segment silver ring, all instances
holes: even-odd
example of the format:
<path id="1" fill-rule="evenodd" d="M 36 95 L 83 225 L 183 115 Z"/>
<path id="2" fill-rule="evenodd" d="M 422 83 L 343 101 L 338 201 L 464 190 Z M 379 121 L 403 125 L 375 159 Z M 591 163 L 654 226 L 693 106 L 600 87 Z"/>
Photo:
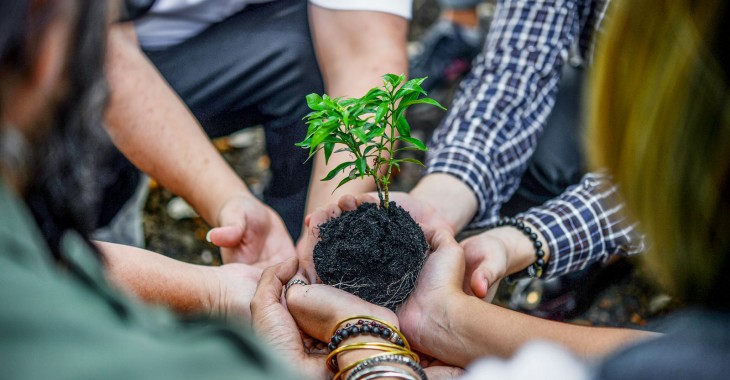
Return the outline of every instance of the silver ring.
<path id="1" fill-rule="evenodd" d="M 291 286 L 298 284 L 299 285 L 305 285 L 303 286 L 309 285 L 304 281 L 302 280 L 297 278 L 293 278 L 286 284 L 285 289 L 285 296 Z"/>

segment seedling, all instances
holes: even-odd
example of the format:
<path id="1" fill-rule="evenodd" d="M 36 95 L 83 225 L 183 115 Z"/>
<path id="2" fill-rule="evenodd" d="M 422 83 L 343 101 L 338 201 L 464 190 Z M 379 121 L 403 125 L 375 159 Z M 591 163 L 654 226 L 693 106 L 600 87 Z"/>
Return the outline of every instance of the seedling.
<path id="1" fill-rule="evenodd" d="M 428 104 L 444 109 L 438 102 L 425 96 L 426 92 L 420 87 L 425 78 L 412 79 L 404 83 L 405 75 L 385 74 L 383 86 L 373 88 L 360 98 L 331 98 L 327 95 L 310 94 L 306 98 L 309 108 L 314 110 L 305 117 L 308 128 L 305 140 L 295 145 L 309 149 L 309 159 L 323 149 L 327 164 L 333 153 L 346 152 L 350 153 L 352 160 L 340 164 L 329 172 L 322 180 L 326 181 L 331 180 L 344 171 L 349 171 L 349 175 L 339 182 L 336 189 L 356 178 L 373 177 L 375 182 L 382 207 L 389 208 L 389 196 L 388 191 L 394 167 L 399 170 L 401 163 L 407 162 L 424 165 L 415 158 L 396 158 L 396 153 L 407 150 L 427 151 L 426 146 L 419 140 L 411 136 L 410 127 L 405 117 L 405 111 L 411 106 L 417 104 Z M 341 148 L 334 152 L 337 143 Z M 396 148 L 398 142 L 401 146 Z"/>
<path id="2" fill-rule="evenodd" d="M 337 188 L 356 178 L 373 177 L 377 188 L 381 207 L 366 203 L 318 226 L 319 240 L 314 248 L 313 259 L 317 273 L 322 282 L 350 292 L 368 301 L 393 309 L 405 301 L 414 288 L 416 280 L 425 260 L 428 247 L 423 232 L 407 211 L 389 200 L 388 192 L 394 168 L 400 170 L 400 164 L 410 162 L 422 165 L 420 161 L 410 158 L 397 158 L 396 153 L 407 150 L 425 151 L 426 147 L 421 141 L 411 136 L 404 112 L 411 106 L 417 104 L 433 105 L 443 109 L 439 103 L 427 97 L 421 85 L 425 77 L 406 81 L 403 75 L 385 74 L 383 86 L 371 89 L 361 98 L 331 98 L 326 95 L 311 94 L 305 99 L 312 110 L 306 117 L 308 129 L 305 139 L 298 146 L 309 149 L 310 158 L 323 149 L 326 163 L 334 153 L 347 152 L 351 159 L 338 165 L 321 180 L 330 181 L 342 172 L 349 173 L 338 183 Z"/>

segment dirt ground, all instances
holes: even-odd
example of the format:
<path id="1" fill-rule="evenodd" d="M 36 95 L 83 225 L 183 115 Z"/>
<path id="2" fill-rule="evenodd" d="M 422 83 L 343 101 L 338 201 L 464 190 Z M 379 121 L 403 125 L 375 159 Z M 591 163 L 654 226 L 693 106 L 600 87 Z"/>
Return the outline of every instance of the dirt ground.
<path id="1" fill-rule="evenodd" d="M 587 278 L 567 281 L 568 286 L 556 296 L 547 296 L 558 287 L 557 281 L 532 283 L 527 287 L 524 283 L 502 284 L 496 302 L 512 308 L 558 320 L 568 320 L 587 325 L 618 326 L 645 328 L 649 323 L 677 306 L 637 265 L 637 259 L 619 259 L 601 269 L 594 268 Z M 144 213 L 145 236 L 148 248 L 174 258 L 193 263 L 207 265 L 220 265 L 219 249 L 204 240 L 209 227 L 201 218 L 189 215 L 189 211 L 176 200 L 172 202 L 173 195 L 151 181 L 150 190 Z M 216 145 L 231 165 L 256 194 L 260 196 L 269 179 L 269 161 L 264 148 L 264 131 L 259 126 L 245 130 L 234 136 L 215 141 Z M 414 4 L 414 18 L 411 28 L 411 39 L 415 41 L 438 16 L 438 7 L 433 0 L 416 0 Z M 424 139 L 429 136 L 443 115 L 431 109 L 423 112 L 415 111 L 409 116 L 414 136 Z M 407 191 L 416 183 L 421 174 L 421 169 L 411 164 L 396 176 L 394 189 Z M 456 89 L 454 84 L 440 90 L 436 97 L 446 105 Z"/>

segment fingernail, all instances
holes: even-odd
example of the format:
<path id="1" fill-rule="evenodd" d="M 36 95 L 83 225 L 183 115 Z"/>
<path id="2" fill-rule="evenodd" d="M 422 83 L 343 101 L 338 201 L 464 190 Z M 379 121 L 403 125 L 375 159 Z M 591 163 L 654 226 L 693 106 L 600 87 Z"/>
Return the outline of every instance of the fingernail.
<path id="1" fill-rule="evenodd" d="M 206 241 L 210 243 L 212 243 L 211 238 L 212 229 L 208 231 L 205 237 Z"/>

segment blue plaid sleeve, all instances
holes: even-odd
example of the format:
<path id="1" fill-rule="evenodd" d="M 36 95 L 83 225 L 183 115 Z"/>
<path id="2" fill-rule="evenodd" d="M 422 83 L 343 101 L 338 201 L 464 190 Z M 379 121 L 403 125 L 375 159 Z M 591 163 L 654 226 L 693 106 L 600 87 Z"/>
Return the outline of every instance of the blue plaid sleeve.
<path id="1" fill-rule="evenodd" d="M 496 221 L 501 207 L 516 190 L 554 103 L 562 65 L 573 47 L 580 44 L 582 37 L 581 31 L 587 28 L 590 1 L 564 0 L 528 0 L 524 1 L 500 1 L 483 51 L 475 61 L 471 72 L 464 80 L 447 116 L 435 133 L 430 144 L 426 173 L 444 173 L 452 175 L 466 183 L 474 192 L 478 200 L 478 210 L 468 229 L 484 227 Z"/>
<path id="2" fill-rule="evenodd" d="M 643 237 L 637 230 L 637 225 L 628 221 L 623 212 L 624 206 L 617 198 L 617 189 L 603 174 L 594 173 L 585 175 L 579 184 L 570 188 L 558 198 L 552 200 L 541 206 L 533 208 L 517 216 L 534 225 L 544 236 L 551 252 L 543 278 L 554 277 L 579 270 L 595 262 L 607 260 L 610 256 L 618 254 L 631 255 L 642 251 L 644 247 Z"/>

